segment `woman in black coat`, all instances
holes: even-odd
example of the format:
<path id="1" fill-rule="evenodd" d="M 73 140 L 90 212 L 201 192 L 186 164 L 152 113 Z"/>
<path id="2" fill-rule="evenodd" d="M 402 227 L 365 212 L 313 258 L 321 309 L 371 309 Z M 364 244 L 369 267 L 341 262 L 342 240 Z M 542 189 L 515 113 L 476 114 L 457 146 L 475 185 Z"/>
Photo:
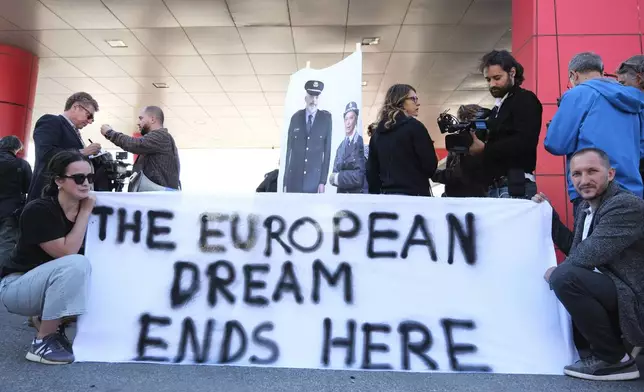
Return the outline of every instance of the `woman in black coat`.
<path id="1" fill-rule="evenodd" d="M 431 196 L 430 185 L 430 179 L 435 173 L 437 166 L 437 158 L 432 141 L 427 130 L 423 124 L 417 120 L 419 105 L 416 90 L 411 86 L 403 84 L 397 84 L 390 87 L 386 95 L 384 104 L 379 113 L 377 121 L 369 127 L 369 134 L 371 138 L 369 144 L 369 156 L 367 162 L 367 177 L 370 194 L 397 194 L 417 196 Z"/>

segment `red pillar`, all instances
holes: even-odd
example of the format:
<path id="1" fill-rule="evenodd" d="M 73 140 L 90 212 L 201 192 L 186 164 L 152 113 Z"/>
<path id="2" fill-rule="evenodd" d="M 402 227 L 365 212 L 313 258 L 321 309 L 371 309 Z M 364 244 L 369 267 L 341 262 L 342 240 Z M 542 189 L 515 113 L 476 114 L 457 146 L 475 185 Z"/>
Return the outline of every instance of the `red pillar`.
<path id="1" fill-rule="evenodd" d="M 26 152 L 30 138 L 32 113 L 33 109 L 38 71 L 38 57 L 28 52 L 18 48 L 6 45 L 0 45 L 0 137 L 11 135 L 17 136 L 23 143 Z"/>
<path id="2" fill-rule="evenodd" d="M 642 53 L 642 39 L 641 34 L 644 29 L 644 21 L 639 13 L 644 12 L 644 0 L 512 0 L 513 22 L 512 49 L 517 60 L 525 67 L 526 79 L 524 87 L 536 93 L 544 107 L 543 128 L 541 134 L 536 173 L 539 190 L 548 195 L 557 211 L 570 227 L 572 223 L 572 206 L 568 198 L 565 179 L 565 158 L 550 155 L 542 146 L 546 133 L 546 123 L 552 119 L 557 109 L 557 100 L 565 90 L 568 83 L 567 65 L 570 59 L 577 53 L 585 51 L 592 51 L 603 57 L 606 73 L 614 73 L 619 63 L 633 55 Z"/>

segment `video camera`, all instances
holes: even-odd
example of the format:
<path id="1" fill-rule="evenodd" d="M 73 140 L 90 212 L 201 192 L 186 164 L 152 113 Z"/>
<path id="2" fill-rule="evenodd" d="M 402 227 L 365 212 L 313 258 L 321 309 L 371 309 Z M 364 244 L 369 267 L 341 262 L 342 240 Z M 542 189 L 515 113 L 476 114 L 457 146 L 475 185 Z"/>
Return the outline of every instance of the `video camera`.
<path id="1" fill-rule="evenodd" d="M 449 109 L 441 113 L 437 119 L 438 126 L 442 134 L 450 134 L 445 137 L 446 150 L 458 154 L 466 154 L 473 141 L 470 131 L 474 131 L 477 137 L 481 140 L 486 141 L 488 133 L 487 119 L 492 111 L 488 109 L 483 108 L 476 113 L 474 121 L 465 122 L 461 122 L 454 116 L 448 113 Z"/>
<path id="2" fill-rule="evenodd" d="M 128 158 L 128 152 L 118 152 L 115 159 L 109 151 L 90 159 L 94 166 L 95 170 L 95 178 L 94 191 L 118 192 L 122 192 L 124 187 L 125 179 L 129 178 L 132 174 L 132 169 L 130 164 L 124 161 Z"/>

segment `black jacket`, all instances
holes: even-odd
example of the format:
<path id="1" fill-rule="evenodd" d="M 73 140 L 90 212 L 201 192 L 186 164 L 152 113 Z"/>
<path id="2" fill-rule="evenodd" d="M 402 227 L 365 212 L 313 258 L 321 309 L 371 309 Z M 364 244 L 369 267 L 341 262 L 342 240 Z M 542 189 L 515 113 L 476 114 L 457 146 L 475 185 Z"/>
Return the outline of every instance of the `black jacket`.
<path id="1" fill-rule="evenodd" d="M 467 164 L 472 158 L 470 155 L 461 155 L 449 153 L 446 161 L 446 165 L 445 169 L 436 170 L 432 180 L 445 185 L 445 197 L 485 197 L 487 194 L 487 187 L 482 184 L 466 170 Z"/>
<path id="2" fill-rule="evenodd" d="M 13 152 L 7 151 L 0 151 L 0 220 L 12 216 L 18 210 L 22 209 L 30 185 L 32 174 L 32 169 L 28 162 L 23 159 L 16 157 Z"/>
<path id="3" fill-rule="evenodd" d="M 261 184 L 257 187 L 256 192 L 277 192 L 277 186 L 279 170 L 277 169 L 265 174 L 265 177 Z"/>
<path id="4" fill-rule="evenodd" d="M 73 150 L 78 151 L 84 148 L 84 144 L 70 123 L 64 116 L 47 114 L 41 117 L 36 123 L 33 136 L 36 154 L 35 160 L 34 173 L 29 190 L 28 201 L 40 198 L 46 179 L 44 175 L 48 164 L 52 157 L 59 152 L 66 150 Z"/>
<path id="5" fill-rule="evenodd" d="M 432 140 L 429 135 L 428 131 L 423 124 L 414 118 L 403 115 L 399 115 L 389 130 L 384 127 L 384 121 L 381 122 L 373 133 L 369 143 L 369 156 L 367 162 L 367 177 L 370 194 L 384 193 L 423 196 L 431 196 L 429 179 L 434 175 L 438 163 Z"/>
<path id="6" fill-rule="evenodd" d="M 511 169 L 519 170 L 525 173 L 533 173 L 536 167 L 537 151 L 542 124 L 542 105 L 536 95 L 532 92 L 519 87 L 513 87 L 499 110 L 495 107 L 490 115 L 488 122 L 489 133 L 484 152 L 471 162 L 477 166 L 482 162 L 479 168 L 481 177 L 484 183 L 491 184 L 492 180 L 507 176 Z"/>

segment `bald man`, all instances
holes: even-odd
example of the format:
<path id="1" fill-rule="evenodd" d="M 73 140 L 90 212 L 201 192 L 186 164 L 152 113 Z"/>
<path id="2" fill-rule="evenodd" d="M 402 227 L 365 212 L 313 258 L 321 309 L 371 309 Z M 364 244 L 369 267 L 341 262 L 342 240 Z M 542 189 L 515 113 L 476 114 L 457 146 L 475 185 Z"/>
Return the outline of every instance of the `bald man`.
<path id="1" fill-rule="evenodd" d="M 173 138 L 164 126 L 164 115 L 162 109 L 156 106 L 149 106 L 140 111 L 138 127 L 142 137 L 136 138 L 114 131 L 111 126 L 106 124 L 101 127 L 101 132 L 103 136 L 125 151 L 138 155 L 134 167 L 135 179 L 129 184 L 128 192 L 167 190 L 178 190 L 180 186 L 180 162 L 175 142 Z"/>

